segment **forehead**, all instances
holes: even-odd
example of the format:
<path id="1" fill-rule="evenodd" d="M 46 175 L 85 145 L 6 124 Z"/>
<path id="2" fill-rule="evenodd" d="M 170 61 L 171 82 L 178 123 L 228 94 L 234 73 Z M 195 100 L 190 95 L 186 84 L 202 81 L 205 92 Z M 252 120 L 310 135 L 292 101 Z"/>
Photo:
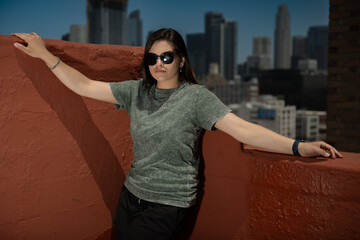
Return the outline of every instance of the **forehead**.
<path id="1" fill-rule="evenodd" d="M 174 51 L 174 47 L 173 43 L 170 42 L 166 40 L 157 40 L 159 41 L 155 41 L 149 51 L 150 53 L 154 53 L 158 55 L 159 55 L 164 52 L 169 51 Z"/>

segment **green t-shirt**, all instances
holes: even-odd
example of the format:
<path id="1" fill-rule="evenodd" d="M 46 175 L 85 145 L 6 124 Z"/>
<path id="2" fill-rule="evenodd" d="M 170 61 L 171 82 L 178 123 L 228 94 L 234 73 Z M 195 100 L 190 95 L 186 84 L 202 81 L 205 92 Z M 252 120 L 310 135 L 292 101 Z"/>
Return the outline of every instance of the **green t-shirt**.
<path id="1" fill-rule="evenodd" d="M 199 139 L 203 129 L 211 130 L 217 121 L 231 111 L 228 107 L 223 104 L 215 95 L 203 86 L 197 84 L 183 83 L 176 89 L 157 89 L 154 85 L 149 89 L 145 87 L 143 80 L 131 80 L 127 81 L 110 83 L 111 90 L 118 103 L 114 106 L 118 109 L 125 109 L 130 116 L 130 132 L 133 142 L 134 159 L 125 181 L 125 185 L 129 191 L 139 198 L 152 202 L 180 207 L 190 207 L 195 203 L 198 180 L 197 178 L 199 162 Z"/>

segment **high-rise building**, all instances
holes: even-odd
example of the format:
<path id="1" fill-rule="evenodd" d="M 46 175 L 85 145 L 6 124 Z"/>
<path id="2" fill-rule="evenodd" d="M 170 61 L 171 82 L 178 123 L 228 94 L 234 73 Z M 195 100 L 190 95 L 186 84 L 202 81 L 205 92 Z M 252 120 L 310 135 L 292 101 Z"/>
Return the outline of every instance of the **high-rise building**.
<path id="1" fill-rule="evenodd" d="M 221 23 L 223 20 L 222 13 L 209 12 L 205 14 L 205 31 L 206 39 L 207 41 L 205 42 L 206 46 L 206 52 L 207 56 L 206 57 L 207 61 L 206 64 L 207 72 L 208 72 L 210 64 L 211 63 L 218 63 L 219 67 L 220 65 L 220 27 Z"/>
<path id="2" fill-rule="evenodd" d="M 257 37 L 253 38 L 253 54 L 247 58 L 247 74 L 250 75 L 257 75 L 260 69 L 261 70 L 267 70 L 271 69 L 271 42 L 270 38 L 266 37 Z"/>
<path id="3" fill-rule="evenodd" d="M 252 56 L 254 55 L 247 57 L 247 68 L 246 72 L 248 76 L 255 76 L 262 70 L 267 70 L 271 69 L 271 58 L 266 56 Z"/>
<path id="4" fill-rule="evenodd" d="M 271 41 L 269 37 L 254 37 L 253 40 L 253 56 L 266 56 L 271 57 Z"/>
<path id="5" fill-rule="evenodd" d="M 291 36 L 290 31 L 290 15 L 288 11 L 288 5 L 280 5 L 278 8 L 278 12 L 276 16 L 276 23 L 274 49 L 274 58 L 275 62 L 274 67 L 276 69 L 290 69 L 290 40 Z"/>
<path id="6" fill-rule="evenodd" d="M 318 69 L 326 70 L 328 67 L 328 26 L 317 26 L 313 27 L 310 27 L 308 31 L 307 44 L 307 56 L 312 59 L 316 59 L 318 63 Z"/>
<path id="7" fill-rule="evenodd" d="M 237 59 L 237 22 L 233 21 L 226 19 L 225 18 L 222 24 L 222 32 L 221 51 L 220 66 L 223 74 L 222 74 L 227 80 L 231 80 L 235 79 Z"/>
<path id="8" fill-rule="evenodd" d="M 291 68 L 294 69 L 298 69 L 298 64 L 299 60 L 307 59 L 306 58 L 306 45 L 307 37 L 305 36 L 294 36 L 292 40 L 292 49 L 291 64 Z"/>
<path id="9" fill-rule="evenodd" d="M 87 0 L 87 18 L 89 33 L 89 43 L 110 44 L 116 44 L 123 45 L 127 43 L 127 4 L 128 0 Z"/>
<path id="10" fill-rule="evenodd" d="M 238 76 L 242 77 L 240 78 L 243 79 L 247 76 L 246 72 L 247 66 L 247 62 L 245 61 L 246 62 L 237 65 L 237 72 Z"/>
<path id="11" fill-rule="evenodd" d="M 88 30 L 86 25 L 75 24 L 77 25 L 72 25 L 70 26 L 70 30 L 69 41 L 75 42 L 86 43 L 87 43 Z"/>
<path id="12" fill-rule="evenodd" d="M 205 14 L 205 33 L 206 39 L 207 41 L 205 42 L 206 46 L 206 52 L 207 56 L 206 57 L 207 59 L 206 68 L 209 69 L 210 63 L 220 63 L 220 25 L 223 19 L 222 14 L 213 12 L 209 12 Z"/>
<path id="13" fill-rule="evenodd" d="M 292 55 L 295 56 L 306 56 L 306 45 L 307 37 L 305 36 L 294 36 L 293 38 Z"/>
<path id="14" fill-rule="evenodd" d="M 206 43 L 206 38 L 204 33 L 197 33 L 193 34 L 188 34 L 186 37 L 187 47 L 188 53 L 192 68 L 197 78 L 200 79 L 204 78 L 207 74 L 206 57 L 206 47 L 204 43 Z"/>
<path id="15" fill-rule="evenodd" d="M 229 80 L 234 79 L 236 71 L 237 40 L 237 23 L 233 21 L 223 18 L 221 13 L 209 12 L 205 14 L 205 28 L 207 61 L 206 62 L 206 67 L 208 71 L 210 63 L 218 63 L 220 70 L 220 75 L 224 77 Z"/>
<path id="16" fill-rule="evenodd" d="M 129 16 L 128 23 L 128 44 L 131 46 L 142 46 L 142 21 L 140 18 L 140 11 L 138 10 L 134 10 L 136 11 L 131 12 Z"/>

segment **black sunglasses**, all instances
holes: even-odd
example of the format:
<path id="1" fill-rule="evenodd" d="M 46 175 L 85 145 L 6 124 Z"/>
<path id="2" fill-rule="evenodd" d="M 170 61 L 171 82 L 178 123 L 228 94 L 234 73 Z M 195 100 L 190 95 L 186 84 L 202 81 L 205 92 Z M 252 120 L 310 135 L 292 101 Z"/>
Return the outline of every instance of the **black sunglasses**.
<path id="1" fill-rule="evenodd" d="M 171 64 L 174 60 L 175 53 L 171 51 L 169 51 L 162 53 L 160 56 L 153 53 L 147 53 L 145 56 L 145 61 L 147 65 L 152 66 L 156 64 L 157 62 L 158 57 L 164 64 Z"/>

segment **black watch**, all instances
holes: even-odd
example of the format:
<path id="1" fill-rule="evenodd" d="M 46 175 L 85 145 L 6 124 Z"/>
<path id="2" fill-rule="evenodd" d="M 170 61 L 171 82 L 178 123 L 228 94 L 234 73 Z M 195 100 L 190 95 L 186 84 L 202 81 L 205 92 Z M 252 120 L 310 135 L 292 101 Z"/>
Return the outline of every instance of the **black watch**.
<path id="1" fill-rule="evenodd" d="M 292 147 L 293 155 L 297 156 L 301 156 L 298 151 L 298 146 L 300 142 L 304 142 L 304 140 L 295 140 Z"/>

